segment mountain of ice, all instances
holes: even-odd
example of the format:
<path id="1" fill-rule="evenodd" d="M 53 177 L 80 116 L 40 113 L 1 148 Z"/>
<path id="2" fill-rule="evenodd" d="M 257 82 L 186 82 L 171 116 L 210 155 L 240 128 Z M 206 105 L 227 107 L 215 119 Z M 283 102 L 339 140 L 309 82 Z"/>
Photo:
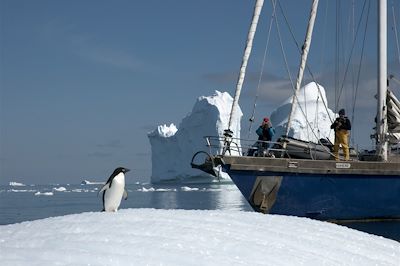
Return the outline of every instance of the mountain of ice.
<path id="1" fill-rule="evenodd" d="M 311 82 L 300 89 L 297 96 L 298 103 L 293 115 L 291 124 L 288 136 L 307 141 L 318 142 L 319 139 L 324 138 L 328 138 L 333 144 L 334 140 L 334 134 L 330 127 L 333 121 L 336 117 L 335 113 L 331 110 L 327 108 L 328 104 L 324 88 L 320 85 L 314 82 Z M 275 139 L 282 135 L 285 135 L 288 118 L 292 104 L 292 96 L 291 96 L 286 100 L 275 110 L 271 114 L 270 118 L 276 130 Z"/>
<path id="2" fill-rule="evenodd" d="M 178 128 L 173 124 L 167 125 L 161 125 L 151 132 L 147 133 L 151 145 L 152 159 L 152 169 L 151 182 L 157 182 L 169 180 L 182 180 L 193 177 L 201 177 L 212 178 L 197 169 L 192 169 L 190 163 L 194 154 L 199 151 L 207 151 L 206 143 L 203 136 L 222 136 L 224 132 L 228 127 L 229 119 L 233 98 L 226 92 L 215 91 L 214 95 L 208 96 L 202 96 L 198 98 L 192 110 L 181 122 Z M 232 122 L 231 128 L 234 138 L 240 138 L 240 121 L 243 114 L 240 108 L 235 113 Z M 222 143 L 219 143 L 218 149 L 222 149 Z M 228 179 L 229 176 L 222 176 Z"/>
<path id="3" fill-rule="evenodd" d="M 148 134 L 152 152 L 152 172 L 151 181 L 156 182 L 168 180 L 180 180 L 195 177 L 211 177 L 197 169 L 192 169 L 190 163 L 194 154 L 199 151 L 207 151 L 205 144 L 204 136 L 221 136 L 228 127 L 229 119 L 233 98 L 226 92 L 215 91 L 215 95 L 198 97 L 191 113 L 184 118 L 177 129 L 174 124 L 166 125 L 161 125 Z M 288 136 L 307 141 L 318 142 L 318 139 L 327 138 L 334 143 L 334 133 L 329 127 L 336 116 L 332 110 L 324 107 L 328 105 L 324 88 L 315 82 L 311 82 L 300 89 L 297 97 L 298 103 L 293 116 Z M 290 97 L 272 112 L 270 118 L 276 130 L 275 139 L 286 133 L 286 127 L 293 97 Z M 231 129 L 234 133 L 234 137 L 240 139 L 240 123 L 242 115 L 240 107 L 233 119 Z M 221 177 L 229 179 L 228 174 Z M 217 149 L 222 149 L 222 142 Z"/>

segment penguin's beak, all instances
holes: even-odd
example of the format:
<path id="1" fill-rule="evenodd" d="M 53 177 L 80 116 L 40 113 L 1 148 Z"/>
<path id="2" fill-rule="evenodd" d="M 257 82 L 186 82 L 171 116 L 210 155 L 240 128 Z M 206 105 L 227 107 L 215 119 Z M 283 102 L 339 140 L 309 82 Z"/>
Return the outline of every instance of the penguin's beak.
<path id="1" fill-rule="evenodd" d="M 126 168 L 125 169 L 125 173 L 129 172 L 131 170 Z"/>

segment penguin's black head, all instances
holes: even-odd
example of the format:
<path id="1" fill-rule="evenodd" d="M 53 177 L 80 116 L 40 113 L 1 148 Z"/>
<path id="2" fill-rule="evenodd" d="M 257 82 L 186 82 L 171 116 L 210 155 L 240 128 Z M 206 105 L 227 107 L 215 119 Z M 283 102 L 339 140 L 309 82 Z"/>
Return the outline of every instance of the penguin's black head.
<path id="1" fill-rule="evenodd" d="M 116 174 L 118 174 L 122 172 L 122 173 L 126 173 L 130 171 L 131 170 L 123 167 L 119 167 L 115 169 L 114 172 Z"/>

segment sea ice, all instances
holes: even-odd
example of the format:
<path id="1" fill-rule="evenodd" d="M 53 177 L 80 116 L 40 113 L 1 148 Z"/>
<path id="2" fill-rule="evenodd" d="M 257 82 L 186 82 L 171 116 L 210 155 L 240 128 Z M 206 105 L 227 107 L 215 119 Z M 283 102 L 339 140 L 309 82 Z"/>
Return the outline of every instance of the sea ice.
<path id="1" fill-rule="evenodd" d="M 17 182 L 9 182 L 9 186 L 27 186 L 25 184 Z"/>
<path id="2" fill-rule="evenodd" d="M 37 192 L 33 195 L 38 196 L 52 196 L 55 194 L 52 192 L 38 192 L 40 191 Z"/>

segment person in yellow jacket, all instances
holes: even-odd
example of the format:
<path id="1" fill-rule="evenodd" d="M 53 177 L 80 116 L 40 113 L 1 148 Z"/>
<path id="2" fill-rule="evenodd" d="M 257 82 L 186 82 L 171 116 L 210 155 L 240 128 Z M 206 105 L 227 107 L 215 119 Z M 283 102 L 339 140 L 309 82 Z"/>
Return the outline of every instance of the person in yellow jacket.
<path id="1" fill-rule="evenodd" d="M 345 160 L 349 160 L 349 147 L 348 142 L 349 136 L 349 132 L 351 129 L 351 125 L 350 121 L 345 115 L 345 111 L 346 110 L 342 109 L 339 112 L 339 116 L 330 127 L 335 130 L 335 134 L 334 151 L 335 160 L 339 160 L 339 156 L 338 154 L 339 150 L 339 146 L 343 146 L 342 147 L 344 154 Z"/>

